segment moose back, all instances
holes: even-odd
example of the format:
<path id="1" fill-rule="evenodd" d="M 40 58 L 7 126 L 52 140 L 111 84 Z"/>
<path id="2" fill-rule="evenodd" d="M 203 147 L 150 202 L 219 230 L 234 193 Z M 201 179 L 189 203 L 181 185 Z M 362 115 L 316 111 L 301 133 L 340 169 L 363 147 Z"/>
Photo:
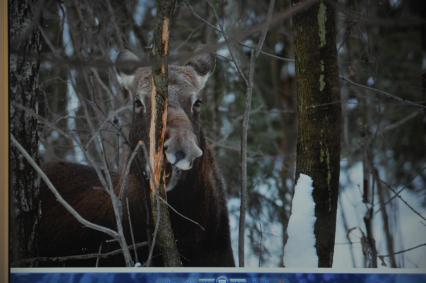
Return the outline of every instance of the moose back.
<path id="1" fill-rule="evenodd" d="M 168 117 L 164 153 L 168 164 L 167 201 L 178 213 L 170 209 L 170 218 L 178 249 L 184 266 L 235 266 L 231 246 L 229 222 L 223 182 L 212 153 L 207 144 L 200 124 L 201 92 L 216 63 L 212 55 L 201 55 L 195 57 L 183 66 L 169 65 L 169 84 Z M 119 245 L 106 235 L 83 226 L 57 202 L 48 189 L 42 186 L 41 191 L 42 213 L 39 227 L 38 254 L 42 257 L 59 257 L 88 254 L 102 254 L 119 249 Z M 97 224 L 116 229 L 116 224 L 110 197 L 104 189 L 94 168 L 79 164 L 60 162 L 44 164 L 43 169 L 64 199 L 86 219 Z M 134 148 L 140 139 L 145 140 L 150 118 L 151 69 L 147 67 L 139 67 L 128 62 L 137 60 L 136 56 L 127 50 L 118 55 L 117 67 L 122 86 L 131 94 L 134 105 L 134 116 L 129 135 L 130 146 Z M 132 166 L 130 173 L 127 177 L 127 188 L 123 197 L 123 206 L 122 221 L 127 243 L 132 244 L 128 214 L 129 210 L 135 243 L 146 243 L 152 236 L 154 228 L 147 204 L 148 184 L 140 175 L 146 175 L 146 167 L 140 165 L 147 162 L 139 161 L 138 166 Z M 124 259 L 122 253 L 118 252 L 113 256 L 61 261 L 52 260 L 38 263 L 41 266 L 96 266 L 124 266 Z M 143 245 L 137 249 L 138 261 L 144 263 L 148 256 L 149 245 Z M 162 258 L 158 248 L 153 255 L 153 265 L 162 266 Z M 117 174 L 111 173 L 113 186 L 117 193 L 121 177 Z"/>

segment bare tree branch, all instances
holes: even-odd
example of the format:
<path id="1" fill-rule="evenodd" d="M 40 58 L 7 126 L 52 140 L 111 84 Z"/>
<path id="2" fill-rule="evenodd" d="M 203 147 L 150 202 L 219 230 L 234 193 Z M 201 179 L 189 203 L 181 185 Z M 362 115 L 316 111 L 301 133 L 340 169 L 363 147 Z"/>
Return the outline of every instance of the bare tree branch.
<path id="1" fill-rule="evenodd" d="M 84 218 L 63 198 L 51 182 L 47 176 L 26 151 L 16 139 L 12 134 L 11 139 L 13 145 L 18 148 L 18 149 L 24 157 L 37 172 L 46 184 L 50 191 L 54 194 L 56 198 L 70 214 L 72 214 L 77 221 L 86 227 L 90 228 L 97 231 L 104 233 L 115 239 L 119 239 L 119 234 L 115 231 L 103 226 L 98 225 L 89 221 Z"/>
<path id="2" fill-rule="evenodd" d="M 410 205 L 404 198 L 400 196 L 400 194 L 393 189 L 390 185 L 381 179 L 377 175 L 377 180 L 383 184 L 384 184 L 387 189 L 391 191 L 394 195 L 396 197 L 402 201 L 410 210 L 418 216 L 424 221 L 426 221 L 426 217 L 425 217 L 419 212 Z"/>
<path id="3" fill-rule="evenodd" d="M 234 39 L 229 37 L 220 21 L 220 19 L 217 13 L 216 9 L 209 0 L 206 0 L 206 1 L 212 10 L 216 19 L 220 31 L 225 41 L 227 48 L 232 59 L 232 62 L 236 69 L 238 73 L 241 76 L 247 87 L 249 83 L 236 58 L 232 47 L 232 42 L 230 41 Z"/>
<path id="4" fill-rule="evenodd" d="M 426 109 L 426 106 L 397 96 L 385 91 L 375 88 L 364 85 L 353 81 L 348 78 L 341 76 L 340 75 L 340 79 L 353 85 L 373 92 L 379 94 L 383 96 L 397 101 L 405 105 L 412 106 L 424 109 Z"/>
<path id="5" fill-rule="evenodd" d="M 379 258 L 389 257 L 395 255 L 407 252 L 421 247 L 426 246 L 426 243 L 422 243 L 424 244 L 415 245 L 417 246 L 412 247 L 402 250 L 395 252 L 392 254 L 382 255 L 378 255 Z"/>
<path id="6" fill-rule="evenodd" d="M 126 196 L 126 203 L 127 213 L 129 225 L 131 238 L 133 246 L 135 246 L 135 240 L 134 236 L 133 227 L 131 219 L 129 204 L 128 198 Z M 135 248 L 134 253 L 135 262 L 139 262 L 137 250 Z"/>
<path id="7" fill-rule="evenodd" d="M 23 260 L 18 261 L 18 263 L 24 264 L 29 263 L 50 261 L 57 262 L 65 262 L 71 260 L 84 260 L 98 258 L 107 258 L 122 253 L 122 249 L 121 248 L 109 252 L 103 253 L 94 253 L 75 255 L 59 257 L 38 257 L 22 259 Z M 147 242 L 140 242 L 142 243 L 137 243 L 128 247 L 130 248 L 128 249 L 135 250 L 141 247 L 147 246 Z"/>
<path id="8" fill-rule="evenodd" d="M 239 239 L 238 243 L 239 263 L 239 267 L 244 267 L 244 257 L 245 227 L 245 223 L 247 204 L 247 140 L 249 121 L 251 106 L 252 93 L 253 89 L 253 82 L 255 63 L 255 55 L 253 49 L 251 52 L 249 70 L 249 79 L 247 82 L 246 96 L 245 103 L 244 116 L 242 124 L 241 147 L 241 189 L 240 193 L 241 197 L 240 213 L 239 226 Z"/>
<path id="9" fill-rule="evenodd" d="M 275 0 L 270 0 L 269 6 L 266 19 L 266 22 L 262 31 L 260 38 L 256 47 L 256 51 L 255 55 L 256 59 L 259 55 L 263 47 L 264 42 L 266 38 L 266 36 L 268 32 L 270 23 L 273 15 L 273 11 L 275 4 Z"/>

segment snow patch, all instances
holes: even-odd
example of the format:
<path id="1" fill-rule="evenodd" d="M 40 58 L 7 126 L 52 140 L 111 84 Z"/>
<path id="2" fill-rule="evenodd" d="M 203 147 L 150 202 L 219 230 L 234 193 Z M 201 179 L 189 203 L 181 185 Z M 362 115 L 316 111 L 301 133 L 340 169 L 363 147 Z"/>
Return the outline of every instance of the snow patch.
<path id="1" fill-rule="evenodd" d="M 294 196 L 292 202 L 292 210 L 288 226 L 288 240 L 284 249 L 284 263 L 286 267 L 318 267 L 318 258 L 315 247 L 314 225 L 316 220 L 315 213 L 315 204 L 312 197 L 313 187 L 313 181 L 311 177 L 307 175 L 301 174 L 300 175 L 296 185 Z"/>
<path id="2" fill-rule="evenodd" d="M 137 26 L 141 26 L 144 20 L 148 4 L 146 0 L 139 0 L 134 13 L 133 16 L 133 18 Z"/>

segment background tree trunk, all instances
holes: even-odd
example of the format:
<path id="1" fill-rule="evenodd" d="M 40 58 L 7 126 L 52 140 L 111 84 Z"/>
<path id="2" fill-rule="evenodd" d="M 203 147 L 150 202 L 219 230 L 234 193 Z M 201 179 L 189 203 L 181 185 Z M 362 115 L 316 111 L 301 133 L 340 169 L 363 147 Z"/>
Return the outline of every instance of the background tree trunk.
<path id="1" fill-rule="evenodd" d="M 11 100 L 10 117 L 10 131 L 38 163 L 38 143 L 37 120 L 27 112 L 15 106 L 19 105 L 38 113 L 38 84 L 39 62 L 37 56 L 40 50 L 40 37 L 38 29 L 38 21 L 40 10 L 34 10 L 33 1 L 9 1 L 9 15 L 11 48 L 16 52 L 10 55 L 10 96 Z M 12 249 L 11 258 L 12 263 L 21 258 L 34 256 L 36 254 L 35 245 L 40 214 L 39 189 L 39 179 L 37 174 L 25 160 L 15 147 L 10 147 L 10 162 L 11 178 L 10 182 L 11 192 L 11 237 L 12 241 L 10 247 Z"/>
<path id="2" fill-rule="evenodd" d="M 293 17 L 295 38 L 296 72 L 298 127 L 296 177 L 301 173 L 311 176 L 313 180 L 316 222 L 315 226 L 316 248 L 319 261 L 319 267 L 331 267 L 333 260 L 339 180 L 340 160 L 340 116 L 341 110 L 336 51 L 335 12 L 334 7 L 324 0 Z M 303 1 L 293 1 L 294 4 Z"/>

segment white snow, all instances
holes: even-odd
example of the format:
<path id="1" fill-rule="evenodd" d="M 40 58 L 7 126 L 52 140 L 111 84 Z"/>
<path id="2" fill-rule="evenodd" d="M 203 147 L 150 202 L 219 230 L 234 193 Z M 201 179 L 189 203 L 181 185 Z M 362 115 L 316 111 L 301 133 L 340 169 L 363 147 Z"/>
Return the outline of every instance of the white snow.
<path id="1" fill-rule="evenodd" d="M 65 47 L 65 54 L 68 56 L 72 56 L 74 53 L 74 49 L 73 45 L 71 41 L 71 35 L 68 20 L 67 14 L 62 12 L 67 10 L 65 9 L 58 9 L 60 17 L 63 18 L 64 18 L 64 22 L 62 38 L 64 49 Z"/>
<path id="2" fill-rule="evenodd" d="M 139 0 L 133 15 L 133 18 L 137 26 L 141 26 L 144 20 L 148 4 L 146 0 Z"/>
<path id="3" fill-rule="evenodd" d="M 292 209 L 287 231 L 288 235 L 288 239 L 284 249 L 284 263 L 286 267 L 318 267 L 318 258 L 315 247 L 315 243 L 314 226 L 316 218 L 315 215 L 315 204 L 312 197 L 313 187 L 313 181 L 311 177 L 307 175 L 301 174 L 300 175 L 296 185 L 294 196 L 292 202 Z"/>
<path id="4" fill-rule="evenodd" d="M 275 53 L 277 54 L 281 53 L 284 49 L 285 45 L 284 47 L 284 43 L 280 42 L 279 42 L 275 44 L 274 49 Z"/>
<path id="5" fill-rule="evenodd" d="M 365 213 L 366 208 L 362 201 L 362 189 L 363 171 L 361 161 L 347 168 L 341 163 L 342 169 L 340 176 L 340 183 L 341 191 L 339 195 L 339 201 L 336 226 L 336 241 L 334 255 L 333 268 L 337 269 L 350 267 L 361 268 L 364 266 L 364 258 L 362 253 L 361 240 L 362 232 L 365 233 L 365 227 L 362 217 Z M 396 197 L 388 206 L 388 215 L 395 214 L 390 218 L 391 232 L 394 238 L 394 251 L 398 251 L 421 244 L 426 242 L 426 225 L 422 223 L 422 219 L 405 205 Z M 396 255 L 397 265 L 406 268 L 425 268 L 426 264 L 426 246 Z M 386 240 L 383 233 L 383 225 L 381 213 L 378 203 L 377 189 L 375 195 L 376 204 L 374 209 L 375 213 L 373 220 L 373 231 L 378 254 L 388 254 L 386 246 Z M 416 192 L 406 190 L 401 193 L 401 197 L 406 201 L 420 213 L 424 215 L 426 211 L 422 204 L 423 198 Z M 344 212 L 348 227 L 352 231 L 349 236 L 353 245 L 351 245 L 346 237 L 347 231 L 343 228 L 342 209 Z M 386 267 L 381 265 L 383 263 L 378 259 L 378 267 L 382 269 L 385 268 L 390 268 L 389 258 L 385 258 Z M 392 152 L 387 152 L 388 157 L 392 159 Z M 395 186 L 396 191 L 400 191 L 401 187 Z M 385 172 L 381 171 L 380 175 L 385 177 Z M 422 188 L 422 184 L 419 184 L 414 187 Z M 351 250 L 353 253 L 353 261 L 351 255 Z"/>

